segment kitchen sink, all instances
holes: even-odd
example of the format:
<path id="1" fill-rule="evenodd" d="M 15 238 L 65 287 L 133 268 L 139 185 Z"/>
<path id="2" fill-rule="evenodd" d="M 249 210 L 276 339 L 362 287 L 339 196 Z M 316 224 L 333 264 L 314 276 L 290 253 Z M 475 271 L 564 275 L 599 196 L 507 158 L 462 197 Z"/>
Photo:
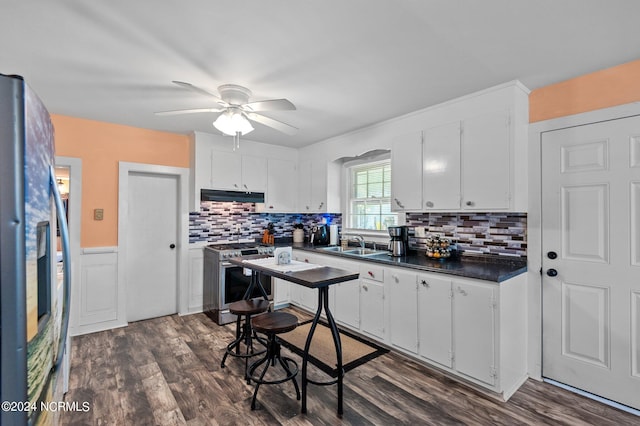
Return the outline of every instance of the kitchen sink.
<path id="1" fill-rule="evenodd" d="M 380 254 L 387 253 L 386 251 L 377 250 L 366 248 L 355 248 L 351 247 L 346 249 L 342 249 L 342 247 L 336 246 L 329 246 L 327 247 L 322 247 L 321 250 L 333 252 L 342 253 L 346 255 L 361 256 L 371 256 Z"/>
<path id="2" fill-rule="evenodd" d="M 358 248 L 347 251 L 343 253 L 359 256 L 369 256 L 387 253 L 386 251 L 377 250 L 366 248 Z"/>

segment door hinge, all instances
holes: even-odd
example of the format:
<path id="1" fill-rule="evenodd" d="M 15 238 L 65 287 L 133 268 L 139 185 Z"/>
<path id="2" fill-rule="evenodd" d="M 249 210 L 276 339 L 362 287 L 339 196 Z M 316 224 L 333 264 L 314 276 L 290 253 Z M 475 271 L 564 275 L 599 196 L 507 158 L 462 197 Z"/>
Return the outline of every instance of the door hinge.
<path id="1" fill-rule="evenodd" d="M 497 371 L 495 367 L 493 366 L 491 366 L 490 369 L 490 374 L 489 374 L 491 378 L 497 379 Z"/>
<path id="2" fill-rule="evenodd" d="M 449 295 L 449 299 L 453 299 L 454 295 L 453 289 L 451 288 L 450 287 Z"/>
<path id="3" fill-rule="evenodd" d="M 453 363 L 455 359 L 454 352 L 453 350 L 449 350 L 448 352 L 451 364 L 452 363 Z"/>
<path id="4" fill-rule="evenodd" d="M 490 305 L 491 309 L 495 310 L 497 306 L 497 302 L 494 296 L 491 296 L 490 299 Z"/>

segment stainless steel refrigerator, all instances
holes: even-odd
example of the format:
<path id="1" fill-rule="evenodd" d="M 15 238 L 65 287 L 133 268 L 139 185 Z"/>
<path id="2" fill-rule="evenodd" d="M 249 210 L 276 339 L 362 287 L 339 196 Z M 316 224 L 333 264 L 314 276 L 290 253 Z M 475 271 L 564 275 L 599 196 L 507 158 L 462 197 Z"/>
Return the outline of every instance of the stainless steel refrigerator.
<path id="1" fill-rule="evenodd" d="M 3 403 L 0 418 L 1 425 L 54 424 L 59 411 L 53 404 L 62 401 L 68 379 L 67 340 L 70 295 L 69 256 L 68 234 L 64 211 L 56 183 L 54 168 L 54 134 L 49 114 L 41 101 L 19 76 L 0 75 L 0 374 L 0 399 Z"/>

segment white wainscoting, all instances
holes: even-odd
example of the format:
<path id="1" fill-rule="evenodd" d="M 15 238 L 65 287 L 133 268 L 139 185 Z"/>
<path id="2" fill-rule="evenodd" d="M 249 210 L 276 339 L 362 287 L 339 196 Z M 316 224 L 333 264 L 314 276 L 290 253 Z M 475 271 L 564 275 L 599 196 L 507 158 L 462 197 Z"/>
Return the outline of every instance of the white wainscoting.
<path id="1" fill-rule="evenodd" d="M 117 262 L 118 256 L 117 247 L 100 247 L 96 248 L 83 248 L 80 257 L 80 279 L 76 281 L 77 285 L 72 291 L 72 300 L 70 324 L 70 335 L 78 335 L 125 326 L 127 322 L 124 316 L 120 314 L 118 298 L 118 277 Z"/>
<path id="2" fill-rule="evenodd" d="M 79 259 L 75 261 L 80 265 L 79 279 L 75 280 L 72 289 L 70 320 L 70 335 L 81 335 L 126 326 L 126 290 L 118 280 L 118 247 L 97 247 L 81 249 Z M 203 245 L 192 245 L 189 249 L 189 269 L 188 280 L 180 281 L 178 290 L 180 298 L 185 304 L 179 304 L 179 315 L 184 315 L 202 312 L 203 295 L 202 282 Z"/>

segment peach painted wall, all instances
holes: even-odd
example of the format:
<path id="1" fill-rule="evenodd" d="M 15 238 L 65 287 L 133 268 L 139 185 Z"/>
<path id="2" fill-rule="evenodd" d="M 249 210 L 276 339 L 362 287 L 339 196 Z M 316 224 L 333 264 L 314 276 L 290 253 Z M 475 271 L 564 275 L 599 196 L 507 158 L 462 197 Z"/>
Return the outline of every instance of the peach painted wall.
<path id="1" fill-rule="evenodd" d="M 611 107 L 628 103 L 640 101 L 640 59 L 630 62 L 540 88 L 532 91 L 529 96 L 530 122 L 534 122 Z"/>
<path id="2" fill-rule="evenodd" d="M 81 247 L 118 246 L 118 163 L 122 161 L 189 168 L 189 159 L 188 136 L 131 127 L 53 114 L 52 119 L 55 130 L 56 155 L 81 158 L 82 165 Z M 93 211 L 97 208 L 104 208 L 104 221 L 93 220 Z"/>

